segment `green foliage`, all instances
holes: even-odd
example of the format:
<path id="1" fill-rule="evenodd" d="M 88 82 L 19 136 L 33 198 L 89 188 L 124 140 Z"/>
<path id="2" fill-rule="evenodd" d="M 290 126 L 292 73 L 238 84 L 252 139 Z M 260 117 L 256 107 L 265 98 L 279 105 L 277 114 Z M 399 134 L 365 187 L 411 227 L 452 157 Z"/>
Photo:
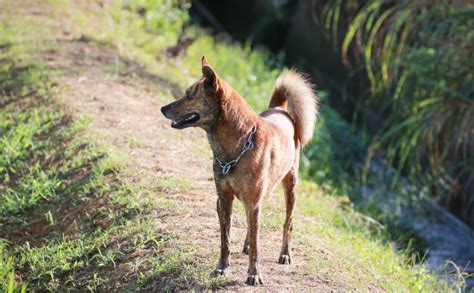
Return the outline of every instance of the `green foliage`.
<path id="1" fill-rule="evenodd" d="M 474 223 L 472 210 L 473 198 L 464 194 L 473 194 L 474 188 L 473 150 L 474 104 L 472 87 L 474 60 L 470 55 L 474 41 L 474 10 L 467 3 L 455 6 L 448 1 L 426 1 L 422 3 L 403 0 L 391 2 L 373 0 L 368 2 L 362 1 L 347 1 L 338 5 L 328 2 L 325 16 L 332 29 L 345 31 L 345 36 L 341 46 L 341 53 L 345 63 L 362 63 L 370 84 L 366 96 L 360 96 L 360 106 L 375 114 L 382 123 L 378 133 L 374 133 L 373 149 L 382 152 L 397 168 L 399 172 L 409 177 L 416 185 L 432 187 L 430 191 L 448 201 L 454 201 L 465 208 L 458 214 L 469 222 Z M 330 21 L 332 14 L 342 9 L 350 18 L 347 27 L 340 28 L 344 21 Z M 358 62 L 359 57 L 364 61 Z"/>
<path id="2" fill-rule="evenodd" d="M 116 22 L 120 23 L 122 28 L 133 34 L 137 33 L 140 38 L 135 37 L 129 39 L 137 45 L 150 48 L 159 44 L 165 44 L 172 45 L 178 40 L 178 36 L 181 31 L 189 20 L 189 15 L 187 12 L 190 6 L 190 1 L 182 0 L 161 0 L 157 1 L 151 0 L 141 0 L 137 1 L 129 1 L 125 7 L 126 9 L 119 7 L 113 13 L 116 19 Z"/>
<path id="3" fill-rule="evenodd" d="M 364 132 L 358 131 L 355 127 L 344 121 L 336 111 L 326 106 L 324 102 L 327 98 L 324 92 L 320 92 L 319 95 L 322 101 L 321 112 L 316 127 L 314 138 L 305 148 L 303 152 L 301 169 L 304 176 L 313 180 L 319 184 L 329 186 L 328 191 L 331 190 L 337 193 L 346 193 L 350 188 L 353 183 L 354 177 L 354 173 L 351 171 L 355 169 L 354 164 L 363 160 L 367 144 L 367 139 Z"/>

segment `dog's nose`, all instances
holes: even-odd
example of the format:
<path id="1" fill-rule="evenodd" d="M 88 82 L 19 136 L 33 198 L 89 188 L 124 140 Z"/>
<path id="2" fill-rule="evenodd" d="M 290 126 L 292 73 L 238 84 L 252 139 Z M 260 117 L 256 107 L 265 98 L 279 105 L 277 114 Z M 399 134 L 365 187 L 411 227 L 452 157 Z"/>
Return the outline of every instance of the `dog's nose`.
<path id="1" fill-rule="evenodd" d="M 161 106 L 161 111 L 164 116 L 166 116 L 166 112 L 168 111 L 169 107 L 170 106 L 163 106 L 162 108 Z"/>

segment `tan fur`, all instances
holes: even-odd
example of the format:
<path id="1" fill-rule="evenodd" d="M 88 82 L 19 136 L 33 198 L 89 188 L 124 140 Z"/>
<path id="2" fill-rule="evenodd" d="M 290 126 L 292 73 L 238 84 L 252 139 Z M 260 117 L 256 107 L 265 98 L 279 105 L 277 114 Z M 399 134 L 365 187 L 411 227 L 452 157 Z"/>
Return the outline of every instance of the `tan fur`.
<path id="1" fill-rule="evenodd" d="M 286 103 L 287 101 L 290 114 L 294 120 L 296 129 L 296 136 L 302 146 L 306 145 L 312 138 L 318 113 L 318 106 L 317 98 L 314 92 L 312 84 L 309 81 L 305 76 L 292 69 L 282 73 L 276 81 L 270 104 L 270 108 L 279 107 L 286 109 Z"/>
<path id="2" fill-rule="evenodd" d="M 165 116 L 173 121 L 172 126 L 181 129 L 187 127 L 202 127 L 206 132 L 214 157 L 213 168 L 217 194 L 217 209 L 221 231 L 221 250 L 218 264 L 212 275 L 223 275 L 230 265 L 230 231 L 233 199 L 237 198 L 244 203 L 248 226 L 243 252 L 249 255 L 248 277 L 246 283 L 252 285 L 262 284 L 263 279 L 259 265 L 259 222 L 261 205 L 264 195 L 272 192 L 276 185 L 281 182 L 284 188 L 286 208 L 286 218 L 283 228 L 283 240 L 278 263 L 283 264 L 291 264 L 290 246 L 293 216 L 296 198 L 296 189 L 299 161 L 299 153 L 302 145 L 308 143 L 313 133 L 317 112 L 317 101 L 310 84 L 303 76 L 293 71 L 286 72 L 279 77 L 270 103 L 270 108 L 259 115 L 252 110 L 243 98 L 226 82 L 218 77 L 205 58 L 203 56 L 202 65 L 203 77 L 190 87 L 183 98 L 160 109 Z M 223 174 L 222 169 L 217 159 L 226 162 L 234 160 L 239 154 L 253 126 L 257 129 L 252 141 L 255 146 L 242 156 L 239 161 L 228 174 Z M 288 105 L 291 113 L 284 111 Z"/>

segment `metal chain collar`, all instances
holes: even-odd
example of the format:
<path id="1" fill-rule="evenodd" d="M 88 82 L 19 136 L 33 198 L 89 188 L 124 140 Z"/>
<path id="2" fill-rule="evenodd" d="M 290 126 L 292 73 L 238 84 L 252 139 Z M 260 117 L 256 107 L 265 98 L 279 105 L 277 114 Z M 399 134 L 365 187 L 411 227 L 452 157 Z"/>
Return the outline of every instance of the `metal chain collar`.
<path id="1" fill-rule="evenodd" d="M 248 135 L 247 140 L 243 146 L 241 151 L 239 155 L 233 160 L 230 161 L 226 163 L 223 163 L 216 155 L 216 159 L 222 169 L 222 173 L 225 175 L 228 174 L 231 168 L 236 165 L 242 156 L 244 154 L 248 151 L 253 148 L 254 145 L 252 140 L 254 135 L 256 132 L 256 126 L 257 125 L 253 126 L 249 134 Z"/>

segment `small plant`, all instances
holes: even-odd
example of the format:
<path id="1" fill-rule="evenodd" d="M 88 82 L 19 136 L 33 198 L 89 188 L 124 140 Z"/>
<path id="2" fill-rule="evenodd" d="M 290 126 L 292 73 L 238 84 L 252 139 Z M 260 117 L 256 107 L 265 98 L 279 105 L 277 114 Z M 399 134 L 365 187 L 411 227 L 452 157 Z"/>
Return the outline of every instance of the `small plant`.
<path id="1" fill-rule="evenodd" d="M 52 213 L 50 212 L 52 211 L 48 211 L 45 215 L 47 222 L 48 220 L 49 225 L 53 225 L 57 222 L 56 221 Z"/>
<path id="2" fill-rule="evenodd" d="M 16 263 L 14 258 L 7 246 L 8 246 L 6 241 L 0 239 L 0 290 L 3 292 L 26 292 L 27 285 L 21 282 L 16 279 L 15 268 Z"/>

